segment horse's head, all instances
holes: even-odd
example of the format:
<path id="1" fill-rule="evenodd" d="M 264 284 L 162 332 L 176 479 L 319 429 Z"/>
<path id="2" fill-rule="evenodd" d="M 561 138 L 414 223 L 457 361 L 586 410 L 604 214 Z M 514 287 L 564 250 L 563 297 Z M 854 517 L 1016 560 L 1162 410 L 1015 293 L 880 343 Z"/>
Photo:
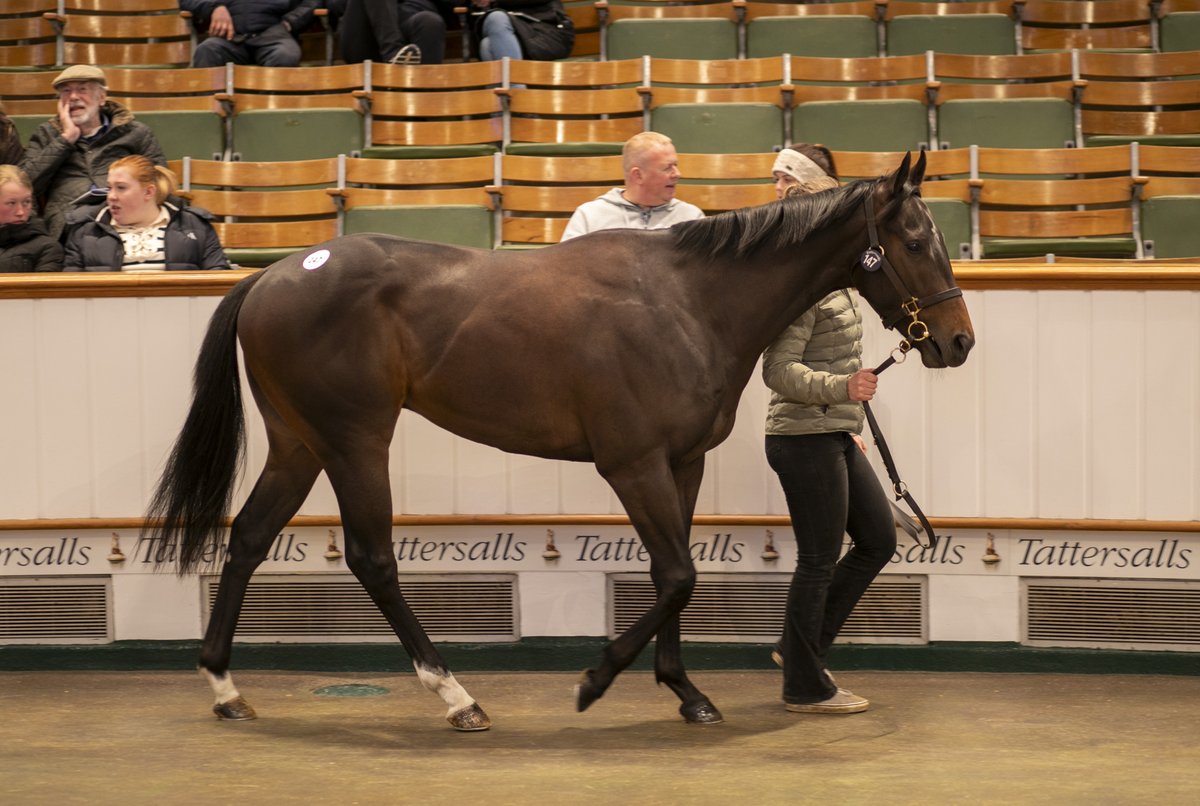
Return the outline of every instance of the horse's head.
<path id="1" fill-rule="evenodd" d="M 852 271 L 855 284 L 863 296 L 879 314 L 887 327 L 896 329 L 918 349 L 926 366 L 933 367 L 959 366 L 964 362 L 975 341 L 971 321 L 960 290 L 956 286 L 944 241 L 919 193 L 926 165 L 926 154 L 922 151 L 914 166 L 908 153 L 895 173 L 880 180 L 863 204 L 870 244 Z"/>

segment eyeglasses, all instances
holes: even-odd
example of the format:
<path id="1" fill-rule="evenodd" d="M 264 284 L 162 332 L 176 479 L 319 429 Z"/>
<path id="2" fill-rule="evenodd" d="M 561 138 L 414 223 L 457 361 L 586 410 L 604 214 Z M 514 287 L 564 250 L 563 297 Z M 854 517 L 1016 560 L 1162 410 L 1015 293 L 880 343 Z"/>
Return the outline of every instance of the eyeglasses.
<path id="1" fill-rule="evenodd" d="M 94 92 L 93 87 L 99 87 L 100 85 L 90 82 L 69 82 L 59 86 L 56 91 L 59 97 L 68 97 L 72 95 L 89 96 Z"/>

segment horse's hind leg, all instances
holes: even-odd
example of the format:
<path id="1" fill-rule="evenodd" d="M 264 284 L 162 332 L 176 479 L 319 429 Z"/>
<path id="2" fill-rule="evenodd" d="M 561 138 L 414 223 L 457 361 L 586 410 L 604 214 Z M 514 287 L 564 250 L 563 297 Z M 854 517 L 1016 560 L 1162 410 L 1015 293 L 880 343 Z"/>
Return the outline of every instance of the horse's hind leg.
<path id="1" fill-rule="evenodd" d="M 218 592 L 201 650 L 199 668 L 212 687 L 215 695 L 214 711 L 220 718 L 236 720 L 254 719 L 257 714 L 234 687 L 229 670 L 232 642 L 244 596 L 252 574 L 265 558 L 278 534 L 303 503 L 321 468 L 315 456 L 295 437 L 268 423 L 270 447 L 265 467 L 246 502 L 234 520 L 230 536 L 228 556 L 222 569 Z"/>
<path id="2" fill-rule="evenodd" d="M 448 706 L 446 719 L 458 731 L 486 730 L 492 725 L 487 715 L 454 677 L 406 602 L 398 583 L 397 562 L 392 545 L 392 508 L 387 463 L 388 442 L 379 440 L 375 445 L 361 447 L 356 451 L 347 444 L 342 458 L 328 463 L 327 471 L 338 499 L 343 521 L 347 563 L 392 627 L 412 660 L 419 680 L 428 689 L 439 695 Z"/>

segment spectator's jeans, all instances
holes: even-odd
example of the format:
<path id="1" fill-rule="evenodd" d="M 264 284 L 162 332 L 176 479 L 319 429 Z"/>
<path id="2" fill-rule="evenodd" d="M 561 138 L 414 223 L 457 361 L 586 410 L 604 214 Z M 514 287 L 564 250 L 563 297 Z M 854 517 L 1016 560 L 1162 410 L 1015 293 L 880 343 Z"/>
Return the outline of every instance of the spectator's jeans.
<path id="1" fill-rule="evenodd" d="M 346 63 L 356 63 L 368 60 L 388 62 L 405 44 L 415 44 L 421 51 L 423 64 L 439 64 L 444 61 L 446 22 L 429 0 L 349 0 L 338 26 L 342 57 Z"/>
<path id="2" fill-rule="evenodd" d="M 849 615 L 874 578 L 892 558 L 896 545 L 896 527 L 889 503 L 869 462 L 847 432 L 766 437 L 766 455 L 771 468 L 778 474 L 786 499 L 797 544 L 797 563 L 788 593 L 782 648 L 784 663 L 783 700 L 790 703 L 815 703 L 833 696 L 837 689 L 824 672 L 826 654 Z M 849 552 L 839 561 L 844 533 L 854 542 Z"/>
<path id="3" fill-rule="evenodd" d="M 294 67 L 299 65 L 301 54 L 300 45 L 290 32 L 279 23 L 257 34 L 250 35 L 240 42 L 227 40 L 220 37 L 210 36 L 198 45 L 193 56 L 192 65 L 196 67 L 221 66 L 228 62 L 244 65 L 254 64 L 273 67 Z"/>
<path id="4" fill-rule="evenodd" d="M 523 56 L 520 43 L 515 33 L 510 16 L 505 11 L 494 11 L 485 16 L 482 26 L 482 35 L 479 45 L 480 59 L 484 61 L 499 60 L 506 57 L 519 61 Z"/>

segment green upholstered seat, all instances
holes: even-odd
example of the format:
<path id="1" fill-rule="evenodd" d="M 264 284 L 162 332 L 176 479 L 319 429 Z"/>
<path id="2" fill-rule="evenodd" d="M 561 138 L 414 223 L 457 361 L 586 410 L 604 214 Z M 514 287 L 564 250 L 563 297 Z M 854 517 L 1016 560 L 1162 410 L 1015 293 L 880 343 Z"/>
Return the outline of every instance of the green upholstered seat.
<path id="1" fill-rule="evenodd" d="M 491 210 L 481 205 L 406 205 L 402 206 L 358 206 L 346 212 L 344 230 L 345 234 L 375 232 L 441 243 L 490 249 L 493 243 Z"/>
<path id="2" fill-rule="evenodd" d="M 651 129 L 669 136 L 679 153 L 743 153 L 768 152 L 783 145 L 783 118 L 781 109 L 771 104 L 760 103 L 738 104 L 664 104 L 652 112 Z"/>
<path id="3" fill-rule="evenodd" d="M 746 46 L 748 58 L 775 56 L 786 53 L 796 56 L 841 57 L 877 57 L 879 50 L 877 24 L 872 18 L 856 15 L 820 15 L 814 16 L 759 17 L 747 23 Z"/>

